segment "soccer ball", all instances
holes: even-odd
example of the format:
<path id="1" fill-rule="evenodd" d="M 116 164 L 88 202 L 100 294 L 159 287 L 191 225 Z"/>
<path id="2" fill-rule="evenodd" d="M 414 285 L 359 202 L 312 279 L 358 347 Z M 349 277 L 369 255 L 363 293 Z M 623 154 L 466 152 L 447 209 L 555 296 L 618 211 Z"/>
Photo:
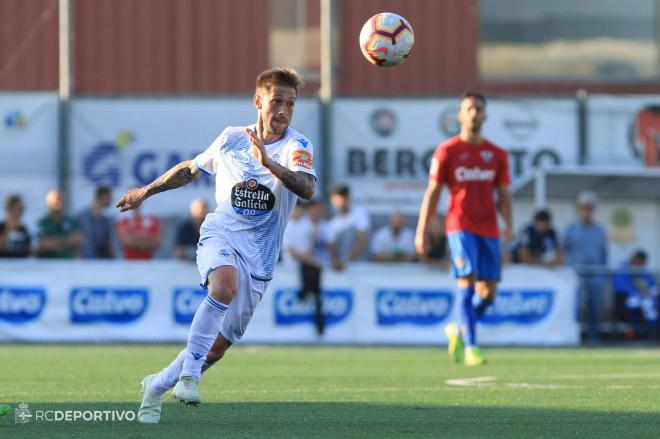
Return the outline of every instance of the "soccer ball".
<path id="1" fill-rule="evenodd" d="M 412 28 L 408 22 L 402 17 L 394 13 L 385 12 L 374 15 L 363 26 L 359 37 L 360 47 L 363 54 L 368 61 L 378 66 L 385 67 L 395 66 L 402 63 L 408 56 L 414 44 L 414 36 Z"/>

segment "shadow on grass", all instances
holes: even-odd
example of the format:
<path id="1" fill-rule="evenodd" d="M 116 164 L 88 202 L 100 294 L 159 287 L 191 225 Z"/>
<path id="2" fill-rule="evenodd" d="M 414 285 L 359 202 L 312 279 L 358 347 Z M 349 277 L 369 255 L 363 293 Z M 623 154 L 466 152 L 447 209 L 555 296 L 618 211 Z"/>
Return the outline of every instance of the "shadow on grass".
<path id="1" fill-rule="evenodd" d="M 137 411 L 136 403 L 29 403 L 29 409 L 33 416 L 30 422 L 23 424 L 15 423 L 15 411 L 19 404 L 10 404 L 15 409 L 0 419 L 0 438 L 96 438 L 115 437 L 122 438 L 163 437 L 192 438 L 217 437 L 238 438 L 242 437 L 289 438 L 340 437 L 344 438 L 365 437 L 390 438 L 411 437 L 485 438 L 596 437 L 628 438 L 655 437 L 660 431 L 660 416 L 656 413 L 609 411 L 588 411 L 511 407 L 426 406 L 328 402 L 324 403 L 269 402 L 249 403 L 206 403 L 196 409 L 166 402 L 163 407 L 161 423 L 157 425 L 141 425 L 134 421 L 76 422 L 35 420 L 38 411 Z"/>

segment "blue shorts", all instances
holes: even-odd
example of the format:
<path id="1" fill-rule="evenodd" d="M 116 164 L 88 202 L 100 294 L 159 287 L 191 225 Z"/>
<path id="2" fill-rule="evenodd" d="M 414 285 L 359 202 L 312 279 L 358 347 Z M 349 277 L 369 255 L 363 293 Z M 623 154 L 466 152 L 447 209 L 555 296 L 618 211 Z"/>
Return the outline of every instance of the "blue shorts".
<path id="1" fill-rule="evenodd" d="M 447 237 L 451 257 L 453 272 L 456 277 L 467 277 L 472 275 L 481 280 L 494 280 L 499 281 L 501 276 L 501 254 L 500 250 L 499 239 L 480 236 L 474 234 L 466 231 L 448 232 Z"/>

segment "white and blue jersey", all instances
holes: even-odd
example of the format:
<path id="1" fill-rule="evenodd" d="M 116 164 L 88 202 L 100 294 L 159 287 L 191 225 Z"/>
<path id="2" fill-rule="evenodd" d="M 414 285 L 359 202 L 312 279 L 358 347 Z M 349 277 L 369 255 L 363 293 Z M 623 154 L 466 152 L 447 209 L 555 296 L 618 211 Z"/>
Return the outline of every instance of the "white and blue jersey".
<path id="1" fill-rule="evenodd" d="M 213 213 L 208 214 L 200 229 L 200 242 L 210 238 L 221 238 L 231 246 L 238 256 L 245 261 L 253 277 L 266 280 L 271 278 L 279 255 L 283 234 L 298 196 L 285 187 L 282 182 L 251 155 L 251 145 L 244 127 L 227 127 L 205 152 L 195 157 L 196 166 L 205 173 L 216 176 L 215 195 L 217 206 Z M 316 176 L 313 166 L 313 145 L 306 137 L 289 127 L 284 135 L 279 141 L 264 145 L 267 153 L 271 159 L 293 171 L 300 171 Z M 254 125 L 247 127 L 254 130 Z"/>

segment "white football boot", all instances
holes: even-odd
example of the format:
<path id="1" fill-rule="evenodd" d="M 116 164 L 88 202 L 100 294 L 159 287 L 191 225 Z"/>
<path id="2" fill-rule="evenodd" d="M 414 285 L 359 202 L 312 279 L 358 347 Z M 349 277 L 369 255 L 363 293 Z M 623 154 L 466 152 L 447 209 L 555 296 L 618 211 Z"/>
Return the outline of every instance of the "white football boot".
<path id="1" fill-rule="evenodd" d="M 201 403 L 201 398 L 197 388 L 197 383 L 193 377 L 183 376 L 178 381 L 172 391 L 172 398 L 187 405 L 196 406 Z"/>
<path id="2" fill-rule="evenodd" d="M 141 383 L 141 390 L 143 397 L 141 405 L 138 411 L 138 420 L 140 423 L 151 424 L 159 423 L 161 415 L 161 410 L 164 393 L 159 393 L 152 388 L 151 383 L 156 376 L 156 374 L 152 374 L 144 377 Z"/>

